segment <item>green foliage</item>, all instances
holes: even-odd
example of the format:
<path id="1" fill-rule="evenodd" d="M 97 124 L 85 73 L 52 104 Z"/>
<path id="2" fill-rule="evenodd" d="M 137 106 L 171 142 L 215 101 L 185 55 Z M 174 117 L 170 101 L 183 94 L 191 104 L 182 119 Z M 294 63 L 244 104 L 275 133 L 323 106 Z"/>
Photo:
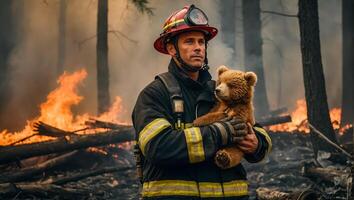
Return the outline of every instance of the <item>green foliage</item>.
<path id="1" fill-rule="evenodd" d="M 149 4 L 148 0 L 131 0 L 131 1 L 135 6 L 141 13 L 147 13 L 149 15 L 153 15 L 153 8 L 149 7 L 148 6 L 148 2 Z"/>

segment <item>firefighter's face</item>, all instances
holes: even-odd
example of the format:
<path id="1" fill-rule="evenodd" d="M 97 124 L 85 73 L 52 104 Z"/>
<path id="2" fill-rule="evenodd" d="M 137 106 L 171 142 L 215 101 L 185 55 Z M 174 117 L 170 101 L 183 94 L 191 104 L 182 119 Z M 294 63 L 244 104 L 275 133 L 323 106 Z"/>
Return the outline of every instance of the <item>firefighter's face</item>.
<path id="1" fill-rule="evenodd" d="M 193 31 L 191 32 L 181 33 L 178 37 L 178 46 L 180 55 L 183 61 L 190 66 L 194 67 L 199 68 L 204 64 L 205 56 L 205 50 L 206 46 L 205 37 L 203 33 L 197 31 Z M 172 53 L 171 55 L 175 55 L 175 51 L 174 47 L 171 47 Z"/>

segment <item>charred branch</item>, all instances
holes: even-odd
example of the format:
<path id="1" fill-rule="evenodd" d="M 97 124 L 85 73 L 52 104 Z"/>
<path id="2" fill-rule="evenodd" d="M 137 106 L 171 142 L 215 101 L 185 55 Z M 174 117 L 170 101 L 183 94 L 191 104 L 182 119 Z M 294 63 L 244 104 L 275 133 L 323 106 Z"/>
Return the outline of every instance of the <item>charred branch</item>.
<path id="1" fill-rule="evenodd" d="M 14 172 L 9 172 L 1 174 L 0 179 L 0 183 L 12 182 L 10 183 L 22 181 L 32 177 L 33 176 L 39 174 L 59 165 L 63 164 L 69 161 L 78 151 L 72 151 L 74 152 L 67 153 L 57 157 L 48 160 L 42 163 L 30 167 L 24 168 L 18 171 Z"/>
<path id="2" fill-rule="evenodd" d="M 315 133 L 321 138 L 329 144 L 334 147 L 340 151 L 345 155 L 351 159 L 352 159 L 352 155 L 338 145 L 329 139 L 321 132 L 317 129 L 310 123 L 308 123 L 309 127 L 311 128 L 314 133 Z"/>
<path id="3" fill-rule="evenodd" d="M 24 183 L 19 184 L 3 183 L 4 184 L 0 184 L 0 195 L 5 195 L 12 196 L 21 193 L 34 194 L 40 196 L 45 196 L 49 197 L 55 195 L 59 195 L 62 197 L 66 196 L 66 198 L 70 197 L 79 196 L 88 196 L 91 191 L 86 189 L 78 189 L 66 188 L 61 186 L 50 184 L 46 184 L 30 183 L 22 184 Z"/>
<path id="4" fill-rule="evenodd" d="M 101 133 L 86 135 L 81 135 L 73 134 L 50 141 L 37 143 L 19 145 L 15 146 L 8 146 L 0 148 L 0 164 L 8 163 L 13 161 L 20 160 L 26 158 L 54 153 L 60 153 L 84 148 L 124 142 L 131 141 L 134 139 L 134 132 L 133 128 L 125 128 L 120 130 L 114 130 Z"/>
<path id="5" fill-rule="evenodd" d="M 344 188 L 348 188 L 347 187 L 350 181 L 350 179 L 349 177 L 351 176 L 349 172 L 343 172 L 343 170 L 339 170 L 327 168 L 313 167 L 305 165 L 303 168 L 302 172 L 304 176 L 315 179 L 319 179 L 330 182 L 336 185 L 338 184 L 339 185 Z"/>
<path id="6" fill-rule="evenodd" d="M 99 128 L 116 129 L 118 129 L 127 128 L 131 126 L 116 124 L 117 123 L 107 122 L 95 119 L 90 119 L 90 120 L 85 122 L 85 125 L 92 129 Z"/>
<path id="7" fill-rule="evenodd" d="M 290 115 L 287 115 L 283 116 L 276 116 L 265 118 L 262 119 L 257 122 L 263 126 L 269 126 L 279 124 L 290 122 L 292 121 L 291 117 Z"/>
<path id="8" fill-rule="evenodd" d="M 131 167 L 119 167 L 121 168 L 115 167 L 106 167 L 92 171 L 81 173 L 79 173 L 75 175 L 67 177 L 62 177 L 54 180 L 52 179 L 48 181 L 45 181 L 45 183 L 60 185 L 67 184 L 65 183 L 77 181 L 85 178 L 99 175 L 107 173 L 111 173 L 114 172 L 128 170 L 133 168 Z"/>

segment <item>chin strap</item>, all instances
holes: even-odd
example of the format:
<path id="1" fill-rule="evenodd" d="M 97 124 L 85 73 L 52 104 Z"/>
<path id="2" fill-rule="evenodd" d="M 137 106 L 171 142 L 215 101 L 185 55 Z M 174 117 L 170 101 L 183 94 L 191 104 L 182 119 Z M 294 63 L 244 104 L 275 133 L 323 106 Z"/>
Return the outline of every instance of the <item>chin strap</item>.
<path id="1" fill-rule="evenodd" d="M 184 62 L 180 55 L 178 46 L 177 41 L 178 43 L 178 36 L 175 36 L 173 40 L 173 44 L 176 50 L 176 58 L 177 60 L 181 65 L 182 70 L 186 72 L 195 72 L 205 70 L 209 70 L 207 55 L 207 42 L 205 45 L 205 58 L 204 62 L 202 66 L 198 68 L 191 66 Z"/>

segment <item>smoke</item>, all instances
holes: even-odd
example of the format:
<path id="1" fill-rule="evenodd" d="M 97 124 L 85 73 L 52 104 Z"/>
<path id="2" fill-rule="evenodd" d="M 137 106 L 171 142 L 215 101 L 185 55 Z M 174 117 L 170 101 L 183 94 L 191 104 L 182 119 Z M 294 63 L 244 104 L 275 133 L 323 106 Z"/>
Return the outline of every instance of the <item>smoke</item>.
<path id="1" fill-rule="evenodd" d="M 109 0 L 109 53 L 110 91 L 112 100 L 117 96 L 121 96 L 126 111 L 131 112 L 139 92 L 158 74 L 167 70 L 169 56 L 160 54 L 154 50 L 153 43 L 160 33 L 165 20 L 172 12 L 181 8 L 186 5 L 193 3 L 205 10 L 211 20 L 210 24 L 215 25 L 218 29 L 219 19 L 216 3 L 212 0 L 204 1 L 153 1 L 148 6 L 154 8 L 154 16 L 139 13 L 135 7 L 128 1 L 117 1 Z M 30 1 L 16 0 L 23 4 L 23 16 L 18 23 L 22 32 L 16 48 L 11 57 L 12 72 L 10 77 L 12 94 L 9 99 L 6 111 L 1 116 L 12 116 L 8 118 L 3 117 L 0 128 L 21 129 L 26 120 L 32 118 L 38 114 L 38 105 L 45 100 L 46 95 L 56 87 L 56 69 L 58 53 L 58 18 L 60 1 L 46 1 L 34 0 Z M 75 0 L 77 1 L 68 1 L 66 13 L 66 48 L 64 69 L 71 72 L 84 67 L 88 72 L 88 77 L 84 82 L 84 87 L 80 87 L 80 92 L 85 98 L 80 105 L 76 108 L 76 112 L 96 113 L 97 108 L 96 73 L 96 35 L 97 1 Z M 219 38 L 210 42 L 209 58 L 212 69 L 230 59 L 232 53 Z M 126 119 L 130 119 L 130 115 L 126 115 Z M 217 52 L 223 52 L 222 56 Z"/>
<path id="2" fill-rule="evenodd" d="M 192 3 L 204 10 L 209 17 L 210 25 L 220 28 L 219 1 L 210 0 L 178 1 L 155 0 L 150 2 L 149 7 L 153 8 L 154 16 L 139 13 L 129 0 L 121 1 L 109 0 L 109 53 L 110 91 L 112 100 L 117 96 L 122 96 L 124 109 L 130 114 L 139 92 L 160 73 L 166 71 L 169 60 L 169 56 L 161 54 L 154 50 L 153 43 L 161 32 L 164 21 L 172 12 Z M 47 94 L 56 87 L 56 69 L 58 53 L 58 19 L 60 1 L 54 0 L 49 1 L 34 0 L 30 1 L 14 0 L 19 3 L 23 3 L 23 10 L 18 20 L 20 38 L 10 60 L 11 72 L 11 95 L 6 106 L 6 110 L 1 114 L 2 118 L 0 128 L 21 129 L 27 119 L 31 119 L 38 114 L 38 105 L 45 100 Z M 279 106 L 277 100 L 278 80 L 281 76 L 282 88 L 280 106 L 292 107 L 297 99 L 304 98 L 301 58 L 298 34 L 298 19 L 262 15 L 263 21 L 263 37 L 268 39 L 264 40 L 263 48 L 265 73 L 269 100 L 273 109 Z M 88 72 L 88 76 L 80 90 L 80 95 L 86 97 L 74 112 L 87 113 L 95 114 L 97 109 L 96 72 L 96 36 L 97 0 L 77 0 L 68 2 L 66 13 L 66 51 L 64 69 L 71 72 L 85 67 Z M 340 3 L 333 1 L 320 2 L 320 14 L 323 64 L 325 69 L 327 89 L 329 100 L 331 106 L 338 106 L 340 102 L 339 93 L 341 67 L 340 24 Z M 234 52 L 222 42 L 221 33 L 209 43 L 208 56 L 211 68 L 211 73 L 215 75 L 216 66 L 230 63 Z M 263 10 L 279 10 L 279 0 L 261 1 Z M 292 1 L 283 1 L 285 12 L 297 14 L 297 4 Z M 242 64 L 242 53 L 238 53 L 237 65 Z M 238 45 L 236 51 L 243 52 L 242 45 Z M 240 44 L 241 33 L 236 40 Z M 278 68 L 282 69 L 280 76 L 277 72 Z M 130 115 L 126 115 L 125 120 L 130 119 Z"/>
<path id="3" fill-rule="evenodd" d="M 273 109 L 284 106 L 294 109 L 296 99 L 305 98 L 304 89 L 300 44 L 298 18 L 281 16 L 263 13 L 262 15 L 263 23 L 262 31 L 263 41 L 263 60 L 264 64 L 268 96 L 270 104 Z M 322 61 L 325 77 L 329 107 L 339 107 L 341 103 L 341 65 L 342 61 L 341 52 L 341 1 L 319 1 L 319 16 L 321 47 Z M 297 14 L 298 9 L 297 1 L 281 0 L 273 0 L 271 1 L 263 1 L 260 9 L 264 10 L 277 11 L 281 13 L 292 14 Z M 281 95 L 279 99 L 279 89 L 281 83 Z"/>

